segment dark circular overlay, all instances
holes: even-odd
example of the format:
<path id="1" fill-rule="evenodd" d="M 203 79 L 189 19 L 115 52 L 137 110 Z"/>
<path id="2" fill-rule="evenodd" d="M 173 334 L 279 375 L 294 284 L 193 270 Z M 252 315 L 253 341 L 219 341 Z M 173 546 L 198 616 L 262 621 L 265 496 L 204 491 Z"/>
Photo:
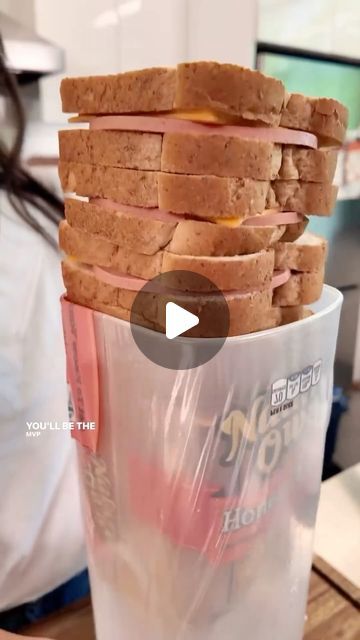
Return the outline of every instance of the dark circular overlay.
<path id="1" fill-rule="evenodd" d="M 215 284 L 202 275 L 189 271 L 171 271 L 159 275 L 148 281 L 136 295 L 131 310 L 131 329 L 134 341 L 142 353 L 154 363 L 168 369 L 183 370 L 199 367 L 213 358 L 222 347 L 229 333 L 230 317 L 228 305 L 224 296 Z M 177 337 L 169 340 L 166 336 L 166 304 L 172 302 L 199 318 L 199 324 Z"/>

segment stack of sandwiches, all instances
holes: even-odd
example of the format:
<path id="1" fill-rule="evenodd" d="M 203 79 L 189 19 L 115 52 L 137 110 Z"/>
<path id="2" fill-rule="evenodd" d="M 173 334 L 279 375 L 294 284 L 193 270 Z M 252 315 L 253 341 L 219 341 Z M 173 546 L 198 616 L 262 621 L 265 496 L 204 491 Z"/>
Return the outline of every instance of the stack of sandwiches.
<path id="1" fill-rule="evenodd" d="M 63 275 L 68 300 L 129 321 L 134 299 L 145 284 L 162 273 L 186 271 L 204 276 L 210 282 L 208 290 L 190 291 L 180 277 L 171 298 L 195 314 L 203 304 L 216 308 L 217 289 L 224 294 L 230 313 L 230 336 L 250 333 L 298 320 L 311 313 L 307 307 L 320 297 L 323 285 L 326 250 L 326 240 L 305 231 L 310 215 L 330 216 L 336 199 L 336 188 L 332 183 L 336 166 L 337 151 L 344 138 L 347 122 L 347 109 L 336 100 L 287 94 L 282 83 L 259 72 L 232 65 L 197 61 L 173 68 L 155 68 L 109 76 L 63 79 L 61 87 L 63 112 L 77 114 L 71 121 L 90 124 L 87 128 L 60 131 L 60 177 L 63 189 L 68 196 L 65 201 L 66 220 L 60 225 L 60 246 L 67 256 L 63 262 Z M 139 324 L 161 331 L 165 330 L 158 305 L 149 304 L 148 312 L 138 319 Z M 214 336 L 212 327 L 200 327 L 201 336 Z"/>

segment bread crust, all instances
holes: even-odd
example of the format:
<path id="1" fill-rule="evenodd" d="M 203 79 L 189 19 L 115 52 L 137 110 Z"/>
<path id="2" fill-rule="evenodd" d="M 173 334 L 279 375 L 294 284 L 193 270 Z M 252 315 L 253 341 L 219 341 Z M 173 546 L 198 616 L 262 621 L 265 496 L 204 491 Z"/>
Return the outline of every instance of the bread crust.
<path id="1" fill-rule="evenodd" d="M 74 129 L 75 130 L 59 130 L 59 154 L 62 161 L 131 169 L 155 171 L 160 170 L 161 166 L 162 134 L 153 133 L 118 131 Z"/>
<path id="2" fill-rule="evenodd" d="M 128 205 L 143 207 L 158 207 L 158 172 L 142 171 L 109 167 L 105 168 L 97 165 L 84 164 L 59 161 L 59 177 L 64 192 L 74 192 L 81 196 L 110 198 Z"/>

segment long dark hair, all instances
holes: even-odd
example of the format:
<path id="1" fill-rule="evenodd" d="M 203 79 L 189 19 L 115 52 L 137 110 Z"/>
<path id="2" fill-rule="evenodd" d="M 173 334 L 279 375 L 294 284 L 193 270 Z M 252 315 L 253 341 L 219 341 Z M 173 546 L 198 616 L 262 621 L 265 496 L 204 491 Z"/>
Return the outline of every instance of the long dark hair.
<path id="1" fill-rule="evenodd" d="M 15 137 L 11 147 L 7 148 L 4 142 L 0 138 L 0 189 L 4 189 L 13 208 L 21 218 L 52 245 L 57 246 L 52 236 L 43 226 L 38 218 L 31 213 L 31 207 L 35 208 L 48 220 L 57 225 L 63 216 L 63 204 L 59 198 L 33 177 L 22 166 L 20 157 L 22 148 L 26 124 L 25 115 L 16 78 L 7 68 L 3 43 L 0 34 L 0 96 L 4 96 L 9 99 L 11 106 L 11 112 L 15 128 Z"/>

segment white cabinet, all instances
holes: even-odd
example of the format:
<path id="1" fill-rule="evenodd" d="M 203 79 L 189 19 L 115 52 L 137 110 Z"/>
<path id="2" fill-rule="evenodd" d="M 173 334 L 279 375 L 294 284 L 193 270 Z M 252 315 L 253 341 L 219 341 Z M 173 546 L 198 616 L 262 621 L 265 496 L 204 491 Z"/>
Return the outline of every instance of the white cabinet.
<path id="1" fill-rule="evenodd" d="M 201 59 L 210 59 L 237 63 L 247 66 L 253 65 L 256 33 L 256 0 L 221 0 L 121 0 L 64 0 L 53 2 L 46 0 L 34 0 L 36 30 L 42 35 L 65 48 L 67 62 L 66 75 L 83 75 L 106 74 L 149 66 L 171 66 L 182 61 Z M 61 76 L 43 79 L 41 85 L 42 114 L 46 122 L 57 122 L 66 120 L 60 113 L 59 84 Z"/>

